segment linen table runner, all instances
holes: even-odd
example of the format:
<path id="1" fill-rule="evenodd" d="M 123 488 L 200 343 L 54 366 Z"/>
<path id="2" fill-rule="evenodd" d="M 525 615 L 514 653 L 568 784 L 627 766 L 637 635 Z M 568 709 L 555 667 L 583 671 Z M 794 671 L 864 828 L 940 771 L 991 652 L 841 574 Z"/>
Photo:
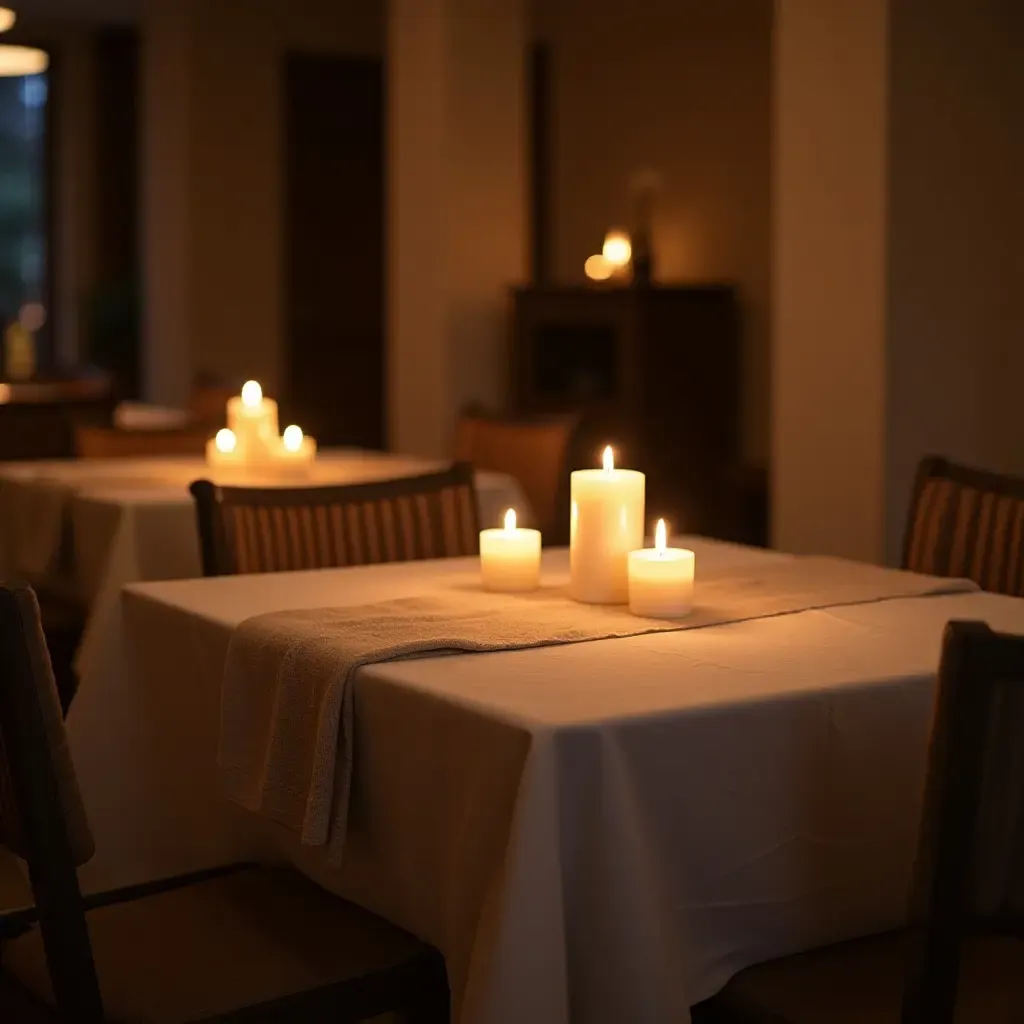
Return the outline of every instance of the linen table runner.
<path id="1" fill-rule="evenodd" d="M 511 650 L 691 629 L 828 607 L 976 590 L 973 582 L 930 577 L 827 558 L 793 558 L 770 563 L 757 569 L 700 578 L 693 613 L 679 622 L 636 618 L 624 608 L 583 605 L 569 600 L 562 588 L 544 588 L 528 595 L 495 595 L 465 584 L 412 597 L 362 606 L 271 613 L 246 620 L 236 629 L 229 647 L 223 684 L 219 759 L 222 782 L 228 799 L 282 824 L 311 846 L 328 846 L 329 860 L 339 863 L 344 846 L 353 759 L 353 676 L 359 667 L 408 657 L 448 653 Z"/>

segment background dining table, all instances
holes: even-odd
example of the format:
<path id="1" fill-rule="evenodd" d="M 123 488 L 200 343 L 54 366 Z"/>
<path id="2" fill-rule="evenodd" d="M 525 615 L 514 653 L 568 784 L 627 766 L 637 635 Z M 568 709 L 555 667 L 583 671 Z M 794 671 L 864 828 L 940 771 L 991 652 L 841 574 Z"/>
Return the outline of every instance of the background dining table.
<path id="1" fill-rule="evenodd" d="M 57 460 L 0 464 L 0 576 L 15 577 L 70 597 L 89 610 L 78 658 L 80 674 L 91 658 L 105 618 L 110 615 L 125 584 L 140 581 L 192 578 L 202 575 L 194 506 L 188 487 L 194 479 L 216 477 L 200 457 L 150 457 L 146 458 Z M 335 485 L 414 475 L 442 468 L 444 464 L 402 455 L 353 449 L 322 450 L 308 480 L 289 481 L 252 475 L 224 481 L 238 484 Z M 516 480 L 501 473 L 479 472 L 476 479 L 481 525 L 499 525 L 507 508 L 515 507 L 525 525 L 532 512 Z"/>
<path id="2" fill-rule="evenodd" d="M 246 857 L 286 858 L 328 887 L 433 942 L 447 958 L 458 1020 L 475 1024 L 685 1022 L 689 1006 L 715 993 L 734 972 L 755 962 L 903 923 L 917 834 L 935 677 L 943 626 L 950 617 L 983 619 L 1000 629 L 1024 632 L 1024 601 L 980 592 L 876 600 L 689 630 L 526 650 L 404 660 L 364 667 L 354 678 L 354 762 L 347 845 L 340 868 L 275 824 L 222 800 L 218 764 L 222 683 L 231 635 L 251 615 L 363 604 L 479 583 L 474 559 L 131 585 L 105 624 L 104 655 L 84 677 L 68 718 L 70 744 L 97 841 L 96 857 L 81 872 L 91 890 Z M 788 556 L 692 538 L 699 580 L 713 571 L 758 572 Z M 545 552 L 545 586 L 565 583 L 567 553 Z"/>

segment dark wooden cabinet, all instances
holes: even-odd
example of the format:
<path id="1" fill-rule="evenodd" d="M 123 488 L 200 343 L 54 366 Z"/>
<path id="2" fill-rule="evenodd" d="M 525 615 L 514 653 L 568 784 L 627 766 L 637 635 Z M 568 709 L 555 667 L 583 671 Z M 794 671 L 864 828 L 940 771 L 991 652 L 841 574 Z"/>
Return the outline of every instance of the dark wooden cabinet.
<path id="1" fill-rule="evenodd" d="M 528 288 L 515 291 L 511 355 L 511 403 L 516 413 L 579 413 L 583 424 L 574 461 L 578 466 L 597 466 L 603 444 L 614 444 L 621 464 L 647 473 L 647 516 L 652 522 L 663 515 L 675 530 L 757 542 L 763 541 L 741 504 L 737 482 L 742 476 L 740 449 L 740 320 L 736 292 L 728 284 L 676 287 L 622 288 Z"/>

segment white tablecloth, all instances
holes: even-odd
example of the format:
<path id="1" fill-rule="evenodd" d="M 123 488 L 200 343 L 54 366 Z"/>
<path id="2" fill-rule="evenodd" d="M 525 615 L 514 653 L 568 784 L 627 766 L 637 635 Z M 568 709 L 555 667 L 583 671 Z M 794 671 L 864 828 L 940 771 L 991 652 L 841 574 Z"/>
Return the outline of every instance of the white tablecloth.
<path id="1" fill-rule="evenodd" d="M 88 889 L 272 851 L 287 856 L 324 884 L 422 935 L 446 953 L 461 1020 L 491 1024 L 612 1024 L 685 1022 L 687 1006 L 713 994 L 738 968 L 814 945 L 900 924 L 917 834 L 933 686 L 943 625 L 950 617 L 986 619 L 997 628 L 1024 632 L 1024 601 L 982 593 L 886 601 L 680 632 L 533 650 L 406 661 L 363 669 L 355 680 L 355 769 L 347 860 L 340 871 L 219 798 L 216 760 L 221 676 L 231 631 L 248 616 L 283 609 L 365 603 L 423 591 L 443 580 L 473 583 L 475 566 L 457 562 L 131 586 L 107 629 L 106 660 L 84 679 L 68 720 L 73 754 L 97 836 L 97 859 L 81 873 Z M 778 556 L 697 540 L 697 568 Z M 514 793 L 496 789 L 497 763 L 520 743 L 523 770 Z M 546 553 L 546 579 L 565 571 L 565 552 Z M 500 844 L 492 838 L 496 816 L 505 822 Z"/>
<path id="2" fill-rule="evenodd" d="M 79 657 L 79 670 L 85 673 L 106 619 L 114 609 L 123 585 L 139 581 L 193 578 L 201 575 L 194 505 L 187 485 L 210 473 L 200 457 L 29 462 L 0 464 L 0 574 L 20 577 L 38 585 L 60 585 L 83 600 L 91 610 Z M 440 464 L 400 455 L 354 450 L 320 452 L 310 483 L 337 484 L 411 475 L 440 468 Z M 506 509 L 514 506 L 526 522 L 532 514 L 516 480 L 501 474 L 481 472 L 476 478 L 482 524 L 498 526 Z"/>

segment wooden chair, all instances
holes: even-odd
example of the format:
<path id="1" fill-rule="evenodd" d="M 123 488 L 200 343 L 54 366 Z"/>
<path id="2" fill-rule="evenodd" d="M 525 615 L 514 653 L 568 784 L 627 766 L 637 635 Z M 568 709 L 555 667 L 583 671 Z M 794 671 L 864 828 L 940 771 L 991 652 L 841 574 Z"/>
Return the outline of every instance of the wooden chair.
<path id="1" fill-rule="evenodd" d="M 349 485 L 290 489 L 223 487 L 201 479 L 190 486 L 195 501 L 204 575 L 209 576 L 349 566 L 477 554 L 479 541 L 477 503 L 472 467 L 455 463 L 450 469 L 425 475 Z"/>
<path id="2" fill-rule="evenodd" d="M 505 473 L 518 481 L 533 511 L 535 522 L 549 544 L 567 543 L 569 520 L 569 479 L 570 457 L 579 422 L 578 416 L 553 416 L 524 419 L 500 418 L 470 407 L 461 414 L 456 426 L 455 459 L 471 463 L 476 469 Z"/>
<path id="3" fill-rule="evenodd" d="M 948 625 L 943 644 L 923 814 L 911 904 L 911 926 L 905 931 L 843 943 L 750 968 L 737 974 L 718 997 L 701 1007 L 702 1020 L 747 1024 L 954 1024 L 1009 1024 L 1024 1021 L 1024 749 L 1024 638 L 994 633 L 983 623 L 955 622 Z"/>
<path id="4" fill-rule="evenodd" d="M 81 458 L 139 458 L 161 456 L 202 456 L 211 433 L 205 429 L 134 430 L 89 426 L 78 426 L 75 431 L 75 446 L 77 456 Z"/>
<path id="5" fill-rule="evenodd" d="M 914 571 L 942 576 L 970 578 L 987 590 L 1018 596 L 1024 595 L 1024 480 L 958 465 L 940 457 L 926 457 L 919 465 L 904 534 L 903 567 Z"/>
<path id="6" fill-rule="evenodd" d="M 448 995 L 441 955 L 380 919 L 328 894 L 292 871 L 236 865 L 83 899 L 75 868 L 90 859 L 94 846 L 72 765 L 32 590 L 0 588 L 0 843 L 27 861 L 35 903 L 31 910 L 17 916 L 15 928 L 6 915 L 2 964 L 6 979 L 36 1001 L 56 1010 L 59 1020 L 87 1024 L 108 1020 L 151 1022 L 357 1021 L 395 1010 L 408 1010 L 409 1020 L 437 1024 L 449 1020 Z"/>

